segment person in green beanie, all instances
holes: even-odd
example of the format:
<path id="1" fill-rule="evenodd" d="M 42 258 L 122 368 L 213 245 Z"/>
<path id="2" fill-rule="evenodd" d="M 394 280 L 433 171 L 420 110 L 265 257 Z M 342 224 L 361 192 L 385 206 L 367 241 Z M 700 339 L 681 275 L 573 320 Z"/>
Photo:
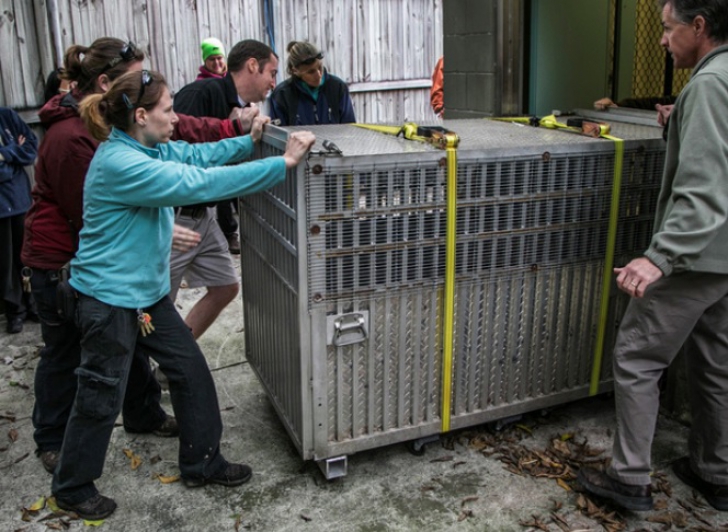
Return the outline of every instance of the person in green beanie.
<path id="1" fill-rule="evenodd" d="M 199 67 L 199 73 L 196 80 L 211 78 L 223 78 L 227 71 L 227 66 L 225 48 L 221 41 L 215 38 L 208 38 L 202 41 L 201 45 L 203 65 Z"/>

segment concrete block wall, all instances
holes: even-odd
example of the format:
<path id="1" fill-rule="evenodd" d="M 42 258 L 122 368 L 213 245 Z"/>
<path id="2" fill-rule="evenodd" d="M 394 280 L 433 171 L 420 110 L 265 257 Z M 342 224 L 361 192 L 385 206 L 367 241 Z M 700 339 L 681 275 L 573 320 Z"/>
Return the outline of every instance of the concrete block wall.
<path id="1" fill-rule="evenodd" d="M 498 82 L 497 53 L 498 46 L 497 37 L 497 0 L 449 0 L 443 2 L 444 58 L 444 91 L 445 117 L 449 119 L 491 116 L 496 114 Z"/>

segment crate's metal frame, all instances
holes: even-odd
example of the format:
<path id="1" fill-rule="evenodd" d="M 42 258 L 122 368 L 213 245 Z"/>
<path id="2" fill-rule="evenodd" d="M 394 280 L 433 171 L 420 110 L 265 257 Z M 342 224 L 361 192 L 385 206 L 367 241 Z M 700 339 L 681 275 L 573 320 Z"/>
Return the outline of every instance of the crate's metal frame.
<path id="1" fill-rule="evenodd" d="M 434 265 L 445 237 L 426 228 L 440 225 L 445 206 L 442 190 L 426 189 L 422 181 L 438 174 L 444 154 L 433 147 L 362 130 L 354 135 L 349 126 L 314 127 L 319 140 L 306 164 L 289 172 L 287 182 L 267 192 L 240 200 L 242 268 L 247 358 L 260 379 L 301 456 L 318 461 L 328 478 L 346 474 L 346 456 L 363 450 L 436 435 L 442 431 L 442 269 Z M 587 397 L 603 276 L 603 254 L 578 227 L 603 223 L 601 210 L 590 223 L 569 221 L 569 204 L 602 210 L 612 198 L 606 173 L 615 149 L 610 142 L 556 131 L 465 119 L 446 124 L 461 135 L 459 194 L 459 263 L 456 274 L 455 325 L 450 429 L 459 429 Z M 613 133 L 627 140 L 621 206 L 623 223 L 616 251 L 622 261 L 642 249 L 651 230 L 649 201 L 656 193 L 663 148 L 658 128 L 617 124 Z M 517 167 L 542 186 L 558 176 L 563 190 L 525 193 L 495 197 L 483 196 L 485 165 L 508 187 L 525 186 L 501 174 Z M 553 249 L 592 249 L 591 258 L 562 259 L 563 255 L 532 264 L 522 263 L 528 247 L 548 249 L 548 235 L 577 242 Z M 627 299 L 614 292 L 610 300 L 605 352 L 613 344 L 616 326 Z M 267 128 L 261 155 L 282 154 L 288 132 L 284 128 Z M 611 356 L 604 354 L 599 391 L 611 389 Z M 513 226 L 504 231 L 485 231 L 485 211 Z M 555 223 L 540 235 L 529 234 L 529 225 L 537 218 Z M 482 250 L 492 245 L 492 257 L 503 264 L 483 270 Z M 332 156 L 319 147 L 326 138 L 343 150 L 343 156 Z M 501 235 L 504 251 L 498 255 L 492 242 Z"/>

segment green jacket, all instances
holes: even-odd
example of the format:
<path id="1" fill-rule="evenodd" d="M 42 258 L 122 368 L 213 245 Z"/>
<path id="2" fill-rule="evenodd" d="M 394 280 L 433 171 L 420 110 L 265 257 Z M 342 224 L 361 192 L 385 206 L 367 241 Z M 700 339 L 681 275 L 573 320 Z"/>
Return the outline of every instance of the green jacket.
<path id="1" fill-rule="evenodd" d="M 667 276 L 677 272 L 693 271 L 728 274 L 728 159 L 728 44 L 714 49 L 699 61 L 693 72 L 690 80 L 679 96 L 669 120 L 666 157 L 661 189 L 658 200 L 653 237 L 645 255 Z"/>

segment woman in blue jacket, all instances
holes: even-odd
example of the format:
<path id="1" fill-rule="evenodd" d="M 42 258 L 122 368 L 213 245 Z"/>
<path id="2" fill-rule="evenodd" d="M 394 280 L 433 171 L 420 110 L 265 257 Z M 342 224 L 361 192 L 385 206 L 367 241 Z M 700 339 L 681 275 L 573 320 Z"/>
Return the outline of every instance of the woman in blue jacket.
<path id="1" fill-rule="evenodd" d="M 297 165 L 315 140 L 311 132 L 293 132 L 283 156 L 230 166 L 250 156 L 267 119 L 257 118 L 250 135 L 201 145 L 170 141 L 177 120 L 166 83 L 160 73 L 145 71 L 130 72 L 118 78 L 106 93 L 86 96 L 80 110 L 89 130 L 98 138 L 109 137 L 97 150 L 85 177 L 83 227 L 78 251 L 71 263 L 71 284 L 78 296 L 76 318 L 82 334 L 81 366 L 77 369 L 78 391 L 65 434 L 59 463 L 54 474 L 52 489 L 59 507 L 75 512 L 85 519 L 104 519 L 116 509 L 115 501 L 98 493 L 93 481 L 100 477 L 114 422 L 121 408 L 129 367 L 135 350 L 142 350 L 156 360 L 168 378 L 172 404 L 179 427 L 179 466 L 183 482 L 190 488 L 212 483 L 235 487 L 249 480 L 253 471 L 246 465 L 227 462 L 219 450 L 222 426 L 214 383 L 203 355 L 168 295 L 170 289 L 169 268 L 175 205 L 216 201 L 262 191 L 285 180 L 286 169 Z"/>
<path id="2" fill-rule="evenodd" d="M 25 214 L 31 205 L 30 183 L 24 167 L 32 164 L 36 160 L 38 145 L 36 137 L 14 110 L 0 106 L 0 250 L 0 298 L 4 301 L 7 333 L 14 334 L 22 332 L 24 321 L 32 311 L 30 294 L 23 290 L 21 282 L 21 254 Z"/>
<path id="3" fill-rule="evenodd" d="M 348 88 L 344 81 L 328 72 L 323 65 L 323 53 L 309 42 L 292 41 L 288 45 L 287 71 L 290 78 L 279 84 L 272 92 L 270 98 L 271 118 L 280 120 L 281 125 L 294 125 L 344 124 L 356 122 L 354 111 Z"/>

